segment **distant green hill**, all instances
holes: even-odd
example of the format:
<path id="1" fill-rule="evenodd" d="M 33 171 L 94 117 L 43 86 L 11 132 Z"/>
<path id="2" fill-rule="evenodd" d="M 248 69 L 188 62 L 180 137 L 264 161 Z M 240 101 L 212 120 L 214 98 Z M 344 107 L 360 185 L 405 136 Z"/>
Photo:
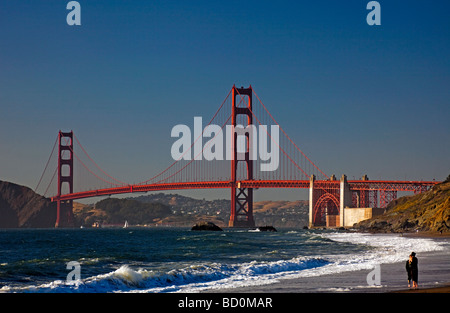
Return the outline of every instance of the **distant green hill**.
<path id="1" fill-rule="evenodd" d="M 171 211 L 169 207 L 160 203 L 144 203 L 139 201 L 128 199 L 121 199 L 109 198 L 96 203 L 95 208 L 89 207 L 85 207 L 75 211 L 76 217 L 80 224 L 91 226 L 95 222 L 102 224 L 124 224 L 125 221 L 128 221 L 129 225 L 155 224 L 155 219 L 159 219 L 171 215 Z"/>
<path id="2" fill-rule="evenodd" d="M 386 212 L 382 215 L 368 220 L 363 221 L 355 225 L 358 230 L 375 231 L 400 232 L 416 231 L 445 232 L 450 232 L 450 182 L 448 178 L 446 181 L 433 187 L 432 189 L 426 192 L 412 196 L 403 197 L 391 202 L 388 207 Z"/>

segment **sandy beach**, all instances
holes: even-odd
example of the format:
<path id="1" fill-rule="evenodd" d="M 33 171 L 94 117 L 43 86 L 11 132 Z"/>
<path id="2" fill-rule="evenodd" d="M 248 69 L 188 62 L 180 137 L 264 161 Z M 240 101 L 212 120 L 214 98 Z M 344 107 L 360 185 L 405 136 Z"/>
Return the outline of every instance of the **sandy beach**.
<path id="1" fill-rule="evenodd" d="M 450 292 L 450 236 L 440 236 L 438 237 L 434 234 L 404 234 L 407 236 L 421 238 L 425 237 L 446 243 L 446 249 L 442 251 L 437 251 L 418 253 L 417 255 L 419 262 L 419 289 L 408 288 L 407 276 L 405 268 L 405 263 L 408 258 L 410 251 L 405 251 L 405 262 L 389 263 L 380 265 L 380 280 L 381 284 L 376 286 L 369 286 L 367 282 L 367 277 L 372 270 L 366 270 L 350 271 L 331 275 L 327 275 L 312 277 L 305 277 L 293 279 L 285 279 L 269 285 L 264 285 L 241 288 L 215 290 L 214 292 L 229 293 L 375 293 L 398 292 L 411 292 L 420 293 L 431 292 L 435 293 L 442 292 Z"/>

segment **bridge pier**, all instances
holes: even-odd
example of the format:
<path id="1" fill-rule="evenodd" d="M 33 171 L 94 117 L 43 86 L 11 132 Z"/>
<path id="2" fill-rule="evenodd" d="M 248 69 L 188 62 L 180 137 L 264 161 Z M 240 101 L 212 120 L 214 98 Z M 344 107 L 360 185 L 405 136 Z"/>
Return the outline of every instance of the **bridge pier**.
<path id="1" fill-rule="evenodd" d="M 59 131 L 58 139 L 59 143 L 58 156 L 58 176 L 57 211 L 57 216 L 55 224 L 55 228 L 62 227 L 74 227 L 73 208 L 73 201 L 71 200 L 62 201 L 59 199 L 63 191 L 64 185 L 68 186 L 68 193 L 73 193 L 73 143 L 73 132 L 65 132 Z"/>
<path id="2" fill-rule="evenodd" d="M 346 175 L 343 174 L 341 177 L 340 184 L 340 196 L 339 203 L 340 201 L 339 220 L 339 225 L 335 226 L 344 227 L 345 225 L 345 208 L 347 207 L 351 207 L 352 205 L 352 192 L 351 192 L 349 184 L 348 184 Z"/>
<path id="3" fill-rule="evenodd" d="M 55 224 L 55 228 L 67 228 L 74 227 L 73 208 L 73 200 L 67 200 L 65 201 L 57 200 L 57 216 Z"/>
<path id="4" fill-rule="evenodd" d="M 231 188 L 231 212 L 230 216 L 229 227 L 239 227 L 250 228 L 255 227 L 255 222 L 253 216 L 253 188 Z M 232 200 L 235 199 L 235 201 Z"/>
<path id="5" fill-rule="evenodd" d="M 247 125 L 243 125 L 244 127 L 253 124 L 252 111 L 252 88 L 236 88 L 233 84 L 232 93 L 232 119 L 231 124 L 233 127 L 233 133 L 231 137 L 231 196 L 231 210 L 230 214 L 229 227 L 246 227 L 251 228 L 255 226 L 253 215 L 253 188 L 241 188 L 240 184 L 237 180 L 236 173 L 237 175 L 238 164 L 241 164 L 246 167 L 247 176 L 242 178 L 248 180 L 253 180 L 253 161 L 250 157 L 250 135 L 247 131 L 245 134 L 246 139 L 245 152 L 240 152 L 238 155 L 237 142 L 237 134 L 234 130 L 237 124 L 237 116 L 242 114 L 247 121 Z M 248 101 L 242 106 L 237 106 L 236 98 L 237 96 L 242 97 L 248 97 Z M 238 103 L 242 103 L 240 100 Z"/>
<path id="6" fill-rule="evenodd" d="M 345 208 L 352 206 L 352 193 L 346 176 L 342 174 L 340 181 L 337 181 L 333 175 L 330 180 L 324 181 L 316 181 L 315 177 L 313 174 L 310 179 L 309 198 L 309 227 L 341 227 L 345 225 Z"/>
<path id="7" fill-rule="evenodd" d="M 314 218 L 313 220 L 314 212 L 314 204 L 315 195 L 314 182 L 316 178 L 315 175 L 311 175 L 310 179 L 309 196 L 309 226 L 307 227 L 312 228 L 314 225 Z"/>
<path id="8" fill-rule="evenodd" d="M 396 199 L 398 186 L 374 181 L 370 182 L 366 175 L 359 181 L 352 181 L 348 182 L 346 176 L 342 175 L 340 181 L 336 181 L 333 174 L 330 180 L 316 181 L 313 175 L 310 179 L 309 202 L 309 227 L 352 227 L 354 223 L 357 223 L 361 221 L 384 213 L 386 207 L 390 201 Z M 406 189 L 411 190 L 418 187 L 411 186 Z M 378 205 L 378 193 L 380 202 Z"/>

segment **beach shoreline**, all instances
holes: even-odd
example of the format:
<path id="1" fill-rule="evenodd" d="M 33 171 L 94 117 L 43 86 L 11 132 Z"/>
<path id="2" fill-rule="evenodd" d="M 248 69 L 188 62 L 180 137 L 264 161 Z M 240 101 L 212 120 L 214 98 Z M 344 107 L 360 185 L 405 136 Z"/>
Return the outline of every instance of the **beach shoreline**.
<path id="1" fill-rule="evenodd" d="M 445 250 L 422 252 L 416 254 L 419 260 L 419 288 L 416 289 L 408 288 L 407 276 L 404 264 L 408 258 L 410 251 L 405 251 L 405 261 L 380 264 L 380 285 L 368 285 L 368 277 L 373 270 L 357 270 L 319 276 L 281 279 L 271 284 L 204 291 L 211 293 L 445 293 L 450 292 L 450 259 L 450 234 L 442 235 L 438 233 L 420 233 L 413 233 L 395 234 L 397 235 L 412 238 L 428 238 L 445 244 Z"/>
<path id="2" fill-rule="evenodd" d="M 446 283 L 441 286 L 427 288 L 407 289 L 395 291 L 391 292 L 394 293 L 450 293 L 450 282 Z"/>
<path id="3" fill-rule="evenodd" d="M 403 236 L 408 237 L 423 238 L 442 239 L 449 238 L 450 240 L 450 232 L 441 232 L 443 233 L 436 231 L 418 231 L 396 232 L 392 232 L 370 231 L 355 231 L 355 233 L 366 234 L 389 234 Z"/>

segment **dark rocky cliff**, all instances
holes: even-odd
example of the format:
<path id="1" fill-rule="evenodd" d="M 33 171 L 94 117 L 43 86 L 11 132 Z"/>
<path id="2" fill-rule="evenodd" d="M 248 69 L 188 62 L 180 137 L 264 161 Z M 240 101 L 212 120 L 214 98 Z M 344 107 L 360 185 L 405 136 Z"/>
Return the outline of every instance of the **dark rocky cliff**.
<path id="1" fill-rule="evenodd" d="M 56 203 L 52 203 L 49 199 L 39 195 L 29 188 L 27 187 L 4 181 L 0 181 L 0 228 L 41 228 L 54 227 L 56 216 Z"/>
<path id="2" fill-rule="evenodd" d="M 417 231 L 440 232 L 445 233 L 450 231 L 450 181 L 435 185 L 431 190 L 413 196 L 403 197 L 391 202 L 388 207 L 386 213 L 368 220 L 363 221 L 355 225 L 355 228 L 363 231 L 380 232 L 406 232 Z"/>

